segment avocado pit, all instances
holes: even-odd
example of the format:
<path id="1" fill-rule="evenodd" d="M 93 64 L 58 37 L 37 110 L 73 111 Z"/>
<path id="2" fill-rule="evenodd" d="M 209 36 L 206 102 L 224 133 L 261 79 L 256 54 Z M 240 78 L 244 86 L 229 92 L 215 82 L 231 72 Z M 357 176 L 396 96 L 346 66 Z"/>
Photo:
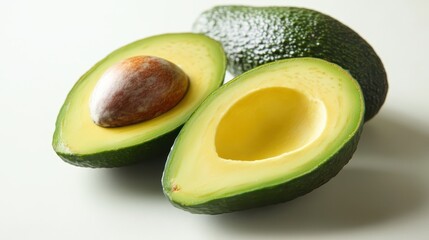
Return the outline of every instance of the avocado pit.
<path id="1" fill-rule="evenodd" d="M 93 91 L 90 101 L 90 115 L 94 123 L 103 127 L 119 127 L 134 124 L 152 119 L 168 111 L 178 104 L 186 94 L 189 83 L 188 76 L 177 65 L 159 57 L 149 56 L 135 56 L 119 62 L 108 68 L 98 81 Z"/>

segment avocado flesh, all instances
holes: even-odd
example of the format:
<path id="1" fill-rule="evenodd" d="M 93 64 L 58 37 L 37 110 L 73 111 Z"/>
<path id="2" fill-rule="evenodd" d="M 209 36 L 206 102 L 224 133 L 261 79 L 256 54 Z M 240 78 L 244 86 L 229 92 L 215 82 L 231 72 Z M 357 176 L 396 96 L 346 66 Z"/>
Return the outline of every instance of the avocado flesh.
<path id="1" fill-rule="evenodd" d="M 320 58 L 336 64 L 347 70 L 359 83 L 364 94 L 366 107 L 365 120 L 369 120 L 376 115 L 384 103 L 388 89 L 388 82 L 384 67 L 379 57 L 372 47 L 358 34 L 353 30 L 332 17 L 313 10 L 295 7 L 261 7 L 239 6 L 217 6 L 202 13 L 195 22 L 193 28 L 195 32 L 203 33 L 221 42 L 228 57 L 228 70 L 234 75 L 238 75 L 255 67 L 263 64 L 281 59 L 301 57 L 311 57 Z"/>
<path id="2" fill-rule="evenodd" d="M 128 164 L 163 153 L 169 150 L 180 128 L 207 95 L 219 87 L 223 82 L 226 66 L 226 60 L 221 44 L 201 34 L 187 33 L 177 33 L 153 36 L 132 43 L 118 49 L 99 62 L 81 77 L 70 92 L 58 116 L 53 141 L 53 148 L 61 158 L 74 165 L 92 167 L 114 167 Z M 91 119 L 89 109 L 89 100 L 96 83 L 102 74 L 112 65 L 124 59 L 140 55 L 145 55 L 161 57 L 179 66 L 189 77 L 190 84 L 187 94 L 174 108 L 156 118 L 129 126 L 113 128 L 104 128 L 96 125 Z"/>
<path id="3" fill-rule="evenodd" d="M 356 148 L 363 123 L 364 110 L 363 95 L 357 82 L 345 71 L 336 65 L 319 59 L 309 58 L 299 58 L 273 62 L 246 72 L 226 84 L 210 95 L 187 122 L 177 138 L 168 158 L 163 178 L 164 193 L 175 206 L 194 213 L 216 214 L 246 209 L 286 201 L 304 194 L 321 185 L 337 174 L 352 156 Z"/>

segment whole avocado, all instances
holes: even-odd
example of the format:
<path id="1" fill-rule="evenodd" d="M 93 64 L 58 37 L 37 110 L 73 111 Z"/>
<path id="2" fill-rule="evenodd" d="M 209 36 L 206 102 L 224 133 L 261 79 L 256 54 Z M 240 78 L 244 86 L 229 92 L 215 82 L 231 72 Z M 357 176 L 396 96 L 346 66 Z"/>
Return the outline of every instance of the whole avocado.
<path id="1" fill-rule="evenodd" d="M 222 43 L 228 59 L 228 69 L 231 74 L 238 75 L 255 67 L 263 64 L 281 59 L 303 57 L 310 57 L 319 58 L 337 64 L 349 72 L 359 83 L 364 93 L 366 111 L 365 116 L 365 122 L 376 115 L 384 103 L 388 89 L 387 75 L 380 59 L 372 47 L 360 36 L 350 28 L 332 17 L 310 9 L 294 7 L 285 7 L 217 6 L 202 13 L 195 22 L 193 28 L 195 32 L 202 33 Z"/>

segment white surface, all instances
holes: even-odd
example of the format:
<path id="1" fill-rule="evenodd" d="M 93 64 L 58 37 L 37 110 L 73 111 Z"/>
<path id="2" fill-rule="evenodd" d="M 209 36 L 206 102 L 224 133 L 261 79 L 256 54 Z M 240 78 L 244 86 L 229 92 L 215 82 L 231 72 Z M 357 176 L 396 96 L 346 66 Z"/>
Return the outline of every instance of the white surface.
<path id="1" fill-rule="evenodd" d="M 429 2 L 424 0 L 382 1 L 274 1 L 184 1 L 159 0 L 153 1 L 47 1 L 14 1 L 0 1 L 0 82 L 1 135 L 0 200 L 0 239 L 285 239 L 289 238 L 352 239 L 429 239 L 429 103 L 427 93 L 429 89 L 428 59 L 429 53 Z M 172 207 L 162 194 L 160 181 L 163 164 L 148 164 L 118 169 L 88 169 L 75 167 L 61 161 L 50 147 L 56 116 L 68 92 L 78 78 L 97 61 L 116 48 L 137 39 L 160 33 L 190 31 L 191 24 L 200 12 L 214 5 L 230 3 L 262 5 L 292 5 L 309 7 L 332 15 L 357 31 L 372 44 L 384 62 L 389 77 L 390 87 L 387 101 L 379 115 L 366 125 L 357 153 L 341 173 L 327 184 L 305 196 L 285 204 L 218 216 L 193 215 Z"/>

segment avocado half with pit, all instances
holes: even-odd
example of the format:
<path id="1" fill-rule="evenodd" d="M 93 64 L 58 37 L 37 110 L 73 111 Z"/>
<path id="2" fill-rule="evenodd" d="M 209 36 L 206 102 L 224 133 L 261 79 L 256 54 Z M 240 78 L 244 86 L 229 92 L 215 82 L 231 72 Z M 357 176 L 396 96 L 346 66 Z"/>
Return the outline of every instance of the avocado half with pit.
<path id="1" fill-rule="evenodd" d="M 69 93 L 59 113 L 53 138 L 53 148 L 62 159 L 74 165 L 90 167 L 115 167 L 129 164 L 164 153 L 168 153 L 180 128 L 206 97 L 223 83 L 226 66 L 226 59 L 222 47 L 219 43 L 204 35 L 191 33 L 175 33 L 153 36 L 131 43 L 116 50 L 100 61 L 82 76 Z M 91 99 L 96 95 L 94 90 L 101 78 L 106 74 L 110 76 L 115 70 L 113 66 L 123 65 L 128 66 L 140 61 L 140 68 L 147 66 L 146 58 L 138 56 L 153 56 L 159 59 L 158 65 L 163 66 L 167 64 L 173 65 L 187 76 L 187 84 L 186 92 L 175 105 L 163 110 L 162 114 L 156 112 L 147 120 L 134 123 L 129 121 L 126 125 L 105 127 L 101 124 L 107 117 L 95 119 L 91 116 L 90 105 Z M 148 76 L 145 83 L 150 87 L 144 91 L 148 94 L 157 90 L 159 85 L 152 86 L 154 76 Z M 115 107 L 119 109 L 124 109 L 139 98 L 135 98 Z M 165 105 L 162 99 L 151 100 L 158 103 L 158 107 Z M 107 98 L 100 98 L 96 110 Z M 120 90 L 115 96 L 121 95 Z M 132 72 L 128 75 L 134 76 Z M 156 69 L 154 74 L 158 74 Z"/>
<path id="2" fill-rule="evenodd" d="M 258 67 L 239 76 L 224 85 L 209 96 L 186 123 L 177 138 L 168 158 L 162 182 L 165 194 L 175 206 L 194 213 L 216 214 L 246 209 L 286 201 L 307 193 L 323 184 L 336 175 L 351 158 L 357 146 L 364 119 L 364 108 L 363 95 L 359 85 L 349 73 L 336 65 L 320 59 L 310 58 L 281 60 Z"/>

